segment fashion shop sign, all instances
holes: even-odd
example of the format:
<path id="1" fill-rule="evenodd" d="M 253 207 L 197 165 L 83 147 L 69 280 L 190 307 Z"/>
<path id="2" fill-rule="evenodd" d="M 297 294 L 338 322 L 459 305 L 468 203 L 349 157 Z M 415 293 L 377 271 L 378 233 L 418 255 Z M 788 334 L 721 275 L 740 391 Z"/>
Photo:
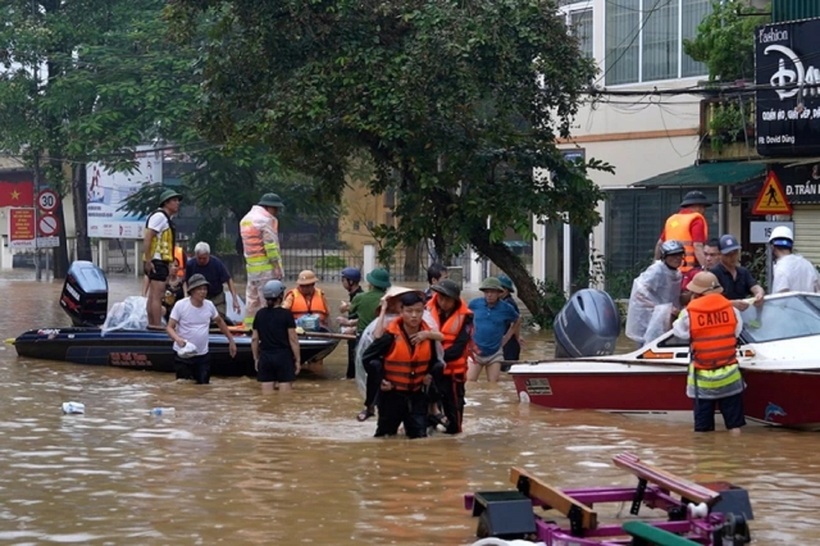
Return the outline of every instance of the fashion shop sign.
<path id="1" fill-rule="evenodd" d="M 755 34 L 755 62 L 757 150 L 762 156 L 783 155 L 798 156 L 820 154 L 820 19 L 767 25 L 757 28 Z"/>

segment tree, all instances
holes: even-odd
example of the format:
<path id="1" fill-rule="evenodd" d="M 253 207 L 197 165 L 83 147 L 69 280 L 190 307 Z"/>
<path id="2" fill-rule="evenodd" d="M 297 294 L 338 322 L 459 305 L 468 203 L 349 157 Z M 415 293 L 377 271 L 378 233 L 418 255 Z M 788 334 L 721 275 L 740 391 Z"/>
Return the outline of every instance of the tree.
<path id="1" fill-rule="evenodd" d="M 699 23 L 697 36 L 692 40 L 684 39 L 683 44 L 685 53 L 697 61 L 705 63 L 708 69 L 710 81 L 732 82 L 736 80 L 754 80 L 754 32 L 756 27 L 769 22 L 769 16 L 755 15 L 760 12 L 746 1 L 740 0 L 713 0 L 711 13 Z"/>
<path id="2" fill-rule="evenodd" d="M 193 51 L 167 41 L 162 11 L 165 4 L 162 0 L 86 0 L 82 2 L 63 2 L 59 0 L 6 0 L 0 4 L 4 25 L 0 30 L 0 62 L 5 70 L 0 75 L 0 145 L 6 150 L 23 156 L 32 167 L 38 182 L 52 187 L 62 196 L 73 194 L 79 258 L 90 259 L 91 255 L 86 227 L 85 188 L 85 163 L 100 160 L 116 169 L 128 169 L 133 163 L 132 153 L 137 145 L 155 138 L 178 138 L 191 133 L 190 113 L 198 92 L 196 76 L 192 69 Z M 62 277 L 68 268 L 65 233 L 55 260 L 55 276 Z"/>
<path id="3" fill-rule="evenodd" d="M 264 142 L 276 151 L 283 163 L 320 179 L 323 194 L 339 194 L 350 159 L 366 153 L 376 169 L 369 188 L 376 194 L 391 188 L 397 190 L 396 227 L 385 234 L 410 246 L 430 237 L 440 260 L 447 261 L 469 244 L 506 271 L 516 281 L 521 299 L 534 313 L 540 302 L 536 286 L 518 258 L 502 243 L 507 228 L 532 238 L 531 217 L 566 217 L 576 225 L 589 227 L 599 221 L 594 205 L 602 196 L 586 175 L 586 168 L 609 168 L 593 160 L 583 166 L 567 163 L 556 148 L 556 134 L 566 138 L 581 95 L 595 73 L 592 62 L 583 57 L 552 0 L 401 1 L 367 0 L 257 2 L 253 0 L 177 0 L 169 11 L 173 28 L 184 41 L 192 19 L 205 11 L 212 22 L 211 41 L 203 51 L 205 91 L 204 131 L 212 138 L 226 142 Z M 557 174 L 555 183 L 536 173 L 549 171 Z"/>

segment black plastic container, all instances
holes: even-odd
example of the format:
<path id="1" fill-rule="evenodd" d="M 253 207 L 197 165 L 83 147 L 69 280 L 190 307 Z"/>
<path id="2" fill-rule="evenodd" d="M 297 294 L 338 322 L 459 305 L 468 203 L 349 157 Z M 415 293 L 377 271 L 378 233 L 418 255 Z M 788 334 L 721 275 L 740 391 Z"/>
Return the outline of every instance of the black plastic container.
<path id="1" fill-rule="evenodd" d="M 582 289 L 571 296 L 569 300 L 556 317 L 554 328 L 556 344 L 555 357 L 559 358 L 607 355 L 614 354 L 616 341 L 620 333 L 620 317 L 617 306 L 612 298 L 605 292 L 594 289 Z"/>
<path id="2" fill-rule="evenodd" d="M 86 261 L 75 261 L 70 266 L 67 274 L 60 300 L 60 304 L 71 319 L 74 326 L 99 326 L 104 323 L 107 311 L 108 299 L 108 287 L 107 280 L 103 271 L 93 263 Z"/>

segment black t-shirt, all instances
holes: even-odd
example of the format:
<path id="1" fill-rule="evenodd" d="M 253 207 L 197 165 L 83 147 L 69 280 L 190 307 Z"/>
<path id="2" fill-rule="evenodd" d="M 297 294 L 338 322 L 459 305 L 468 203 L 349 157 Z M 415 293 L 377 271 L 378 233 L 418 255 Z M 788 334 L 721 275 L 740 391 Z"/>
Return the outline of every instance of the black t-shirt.
<path id="1" fill-rule="evenodd" d="M 288 333 L 288 329 L 296 329 L 295 321 L 292 314 L 289 310 L 278 307 L 266 307 L 259 310 L 254 318 L 253 329 L 258 331 L 260 343 L 260 349 L 263 351 L 279 351 L 284 349 L 291 350 Z"/>
<path id="2" fill-rule="evenodd" d="M 736 266 L 737 276 L 733 279 L 731 274 L 721 263 L 709 269 L 717 278 L 723 289 L 723 296 L 730 300 L 744 299 L 753 296 L 751 288 L 758 284 L 747 269 L 741 266 Z"/>

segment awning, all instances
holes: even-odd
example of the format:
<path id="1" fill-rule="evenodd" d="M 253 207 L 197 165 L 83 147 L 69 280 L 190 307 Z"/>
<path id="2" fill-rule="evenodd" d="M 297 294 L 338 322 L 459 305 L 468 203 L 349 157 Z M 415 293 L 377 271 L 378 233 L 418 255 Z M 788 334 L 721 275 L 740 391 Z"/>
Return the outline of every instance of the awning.
<path id="1" fill-rule="evenodd" d="M 745 183 L 756 179 L 765 177 L 767 168 L 765 164 L 743 161 L 724 161 L 722 162 L 703 163 L 660 174 L 632 184 L 633 187 L 684 187 L 733 185 Z"/>

